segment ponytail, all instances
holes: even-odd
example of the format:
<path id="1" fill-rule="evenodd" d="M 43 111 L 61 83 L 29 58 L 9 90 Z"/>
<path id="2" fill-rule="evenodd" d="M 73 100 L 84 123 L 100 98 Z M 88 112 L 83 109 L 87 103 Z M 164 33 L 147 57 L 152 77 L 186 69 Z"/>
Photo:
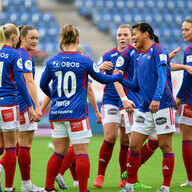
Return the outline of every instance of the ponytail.
<path id="1" fill-rule="evenodd" d="M 140 23 L 135 25 L 134 24 L 133 29 L 136 28 L 143 33 L 146 32 L 148 32 L 150 36 L 150 38 L 156 42 L 157 43 L 159 43 L 159 37 L 155 35 L 151 26 L 147 23 Z"/>
<path id="2" fill-rule="evenodd" d="M 4 27 L 4 26 L 1 26 L 0 29 L 0 48 L 1 50 L 4 45 L 5 43 Z"/>
<path id="3" fill-rule="evenodd" d="M 60 48 L 63 52 L 64 51 L 63 49 L 63 45 L 64 46 L 72 44 L 75 44 L 77 41 L 77 37 L 79 37 L 79 33 L 77 29 L 71 25 L 65 25 L 60 31 L 60 38 L 61 36 L 60 43 Z"/>

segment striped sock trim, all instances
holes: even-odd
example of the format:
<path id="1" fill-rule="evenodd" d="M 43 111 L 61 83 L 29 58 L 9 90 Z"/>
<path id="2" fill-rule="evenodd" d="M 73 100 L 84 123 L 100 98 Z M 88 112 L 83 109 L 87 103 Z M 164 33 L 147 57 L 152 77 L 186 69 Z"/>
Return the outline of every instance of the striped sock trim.
<path id="1" fill-rule="evenodd" d="M 58 153 L 54 152 L 54 156 L 55 155 L 61 159 L 62 161 L 64 158 L 64 156 Z"/>
<path id="2" fill-rule="evenodd" d="M 11 151 L 16 151 L 16 147 L 12 147 L 8 148 L 5 148 L 6 152 Z"/>
<path id="3" fill-rule="evenodd" d="M 114 147 L 114 144 L 116 143 L 107 142 L 109 141 L 104 140 L 104 142 L 103 143 L 108 146 L 113 147 Z"/>
<path id="4" fill-rule="evenodd" d="M 174 157 L 174 153 L 165 153 L 164 155 L 163 153 L 163 158 L 167 158 Z"/>

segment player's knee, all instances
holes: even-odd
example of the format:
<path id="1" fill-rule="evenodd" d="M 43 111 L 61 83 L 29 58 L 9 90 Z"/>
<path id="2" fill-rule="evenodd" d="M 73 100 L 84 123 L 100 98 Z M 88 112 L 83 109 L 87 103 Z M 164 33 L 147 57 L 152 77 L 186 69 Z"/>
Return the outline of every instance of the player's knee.
<path id="1" fill-rule="evenodd" d="M 163 144 L 159 144 L 159 148 L 161 149 L 162 153 L 170 153 L 172 150 L 172 148 L 169 144 L 165 143 L 161 143 Z"/>

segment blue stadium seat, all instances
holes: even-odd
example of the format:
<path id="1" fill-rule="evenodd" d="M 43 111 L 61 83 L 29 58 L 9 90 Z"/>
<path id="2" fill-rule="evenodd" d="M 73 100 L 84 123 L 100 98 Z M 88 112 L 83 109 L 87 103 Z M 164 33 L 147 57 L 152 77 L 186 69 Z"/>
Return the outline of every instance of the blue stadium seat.
<path id="1" fill-rule="evenodd" d="M 109 0 L 105 2 L 105 5 L 109 12 L 113 12 L 112 11 L 115 6 L 114 1 L 113 0 Z"/>
<path id="2" fill-rule="evenodd" d="M 132 13 L 134 9 L 134 1 L 132 0 L 128 1 L 127 0 L 126 4 L 128 11 L 127 9 L 128 13 Z"/>
<path id="3" fill-rule="evenodd" d="M 153 20 L 151 15 L 146 15 L 144 19 L 145 22 L 150 24 L 151 25 Z"/>
<path id="4" fill-rule="evenodd" d="M 10 0 L 3 0 L 2 3 L 2 7 L 3 11 L 6 11 L 8 9 L 10 2 Z"/>
<path id="5" fill-rule="evenodd" d="M 120 12 L 121 11 L 123 10 L 125 6 L 125 2 L 123 0 L 120 0 L 116 1 L 116 6 Z"/>
<path id="6" fill-rule="evenodd" d="M 189 13 L 192 13 L 192 2 L 190 1 L 188 1 L 187 4 L 187 8 Z"/>
<path id="7" fill-rule="evenodd" d="M 177 11 L 179 12 L 183 12 L 184 8 L 184 2 L 182 0 L 178 0 L 177 5 Z"/>
<path id="8" fill-rule="evenodd" d="M 135 15 L 134 18 L 134 22 L 137 23 L 142 22 L 142 17 L 139 15 Z"/>
<path id="9" fill-rule="evenodd" d="M 177 14 L 175 18 L 176 24 L 179 26 L 177 27 L 181 27 L 183 20 L 182 16 L 178 15 Z"/>
<path id="10" fill-rule="evenodd" d="M 124 17 L 124 23 L 129 24 L 131 24 L 132 20 L 132 16 L 129 14 L 125 14 Z"/>
<path id="11" fill-rule="evenodd" d="M 122 21 L 122 19 L 120 15 L 121 14 L 117 14 L 113 15 L 113 20 L 115 24 L 116 25 L 120 25 Z"/>
<path id="12" fill-rule="evenodd" d="M 30 14 L 26 13 L 23 13 L 22 15 L 21 13 L 20 20 L 23 26 L 24 25 L 28 25 L 28 24 L 31 19 L 31 18 Z"/>
<path id="13" fill-rule="evenodd" d="M 174 6 L 174 2 L 172 1 L 168 1 L 167 4 L 168 11 L 169 13 L 174 11 L 175 7 Z"/>
<path id="14" fill-rule="evenodd" d="M 161 11 L 162 13 L 165 7 L 164 6 L 164 2 L 162 1 L 158 1 L 156 7 L 157 5 L 157 11 L 161 13 Z"/>
<path id="15" fill-rule="evenodd" d="M 175 41 L 178 42 L 179 42 L 182 37 L 181 36 L 181 30 L 177 29 L 174 29 L 173 33 Z"/>
<path id="16" fill-rule="evenodd" d="M 1 25 L 5 24 L 8 17 L 7 13 L 2 12 L 1 14 L 0 12 L 0 25 Z"/>
<path id="17" fill-rule="evenodd" d="M 154 1 L 150 0 L 151 1 L 147 1 L 147 7 L 150 13 L 152 13 L 154 10 L 155 6 L 154 5 Z"/>
<path id="18" fill-rule="evenodd" d="M 173 21 L 171 14 L 167 14 L 166 16 L 165 14 L 165 18 L 164 16 L 166 23 L 167 26 L 171 26 L 171 25 Z"/>
<path id="19" fill-rule="evenodd" d="M 142 1 L 138 1 L 136 5 L 137 7 L 138 12 L 141 13 L 143 12 L 144 8 L 144 2 Z"/>
<path id="20" fill-rule="evenodd" d="M 94 24 L 98 25 L 101 19 L 101 15 L 97 12 L 95 12 L 94 14 L 93 12 L 92 19 Z"/>
<path id="21" fill-rule="evenodd" d="M 102 11 L 102 10 L 104 6 L 104 1 L 100 0 L 96 1 L 96 2 L 95 6 L 98 11 Z"/>
<path id="22" fill-rule="evenodd" d="M 171 37 L 171 34 L 170 30 L 166 29 L 164 29 L 163 32 L 163 36 L 165 40 L 165 41 L 169 41 Z"/>

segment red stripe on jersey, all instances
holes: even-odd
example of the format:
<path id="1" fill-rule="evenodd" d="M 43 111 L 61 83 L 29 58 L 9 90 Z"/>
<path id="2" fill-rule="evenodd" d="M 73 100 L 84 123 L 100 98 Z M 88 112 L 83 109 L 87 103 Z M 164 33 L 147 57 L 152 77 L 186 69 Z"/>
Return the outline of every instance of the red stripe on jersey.
<path id="1" fill-rule="evenodd" d="M 177 105 L 174 100 L 173 96 L 169 88 L 167 81 L 166 80 L 166 85 L 171 96 L 172 100 L 175 105 L 176 107 Z"/>
<path id="2" fill-rule="evenodd" d="M 190 45 L 186 48 L 185 54 L 189 54 L 190 53 L 190 49 L 192 45 L 192 44 Z"/>
<path id="3" fill-rule="evenodd" d="M 86 84 L 88 76 L 87 71 L 85 71 L 84 82 L 84 86 L 83 87 L 85 90 L 85 99 L 84 97 L 85 101 L 85 107 L 86 117 L 87 115 L 87 93 L 86 95 L 87 91 L 87 82 Z"/>
<path id="4" fill-rule="evenodd" d="M 63 54 L 76 54 L 78 52 L 72 51 L 66 51 L 62 52 L 59 53 Z"/>
<path id="5" fill-rule="evenodd" d="M 24 49 L 26 52 L 28 56 L 28 58 L 32 60 L 32 57 L 30 53 L 23 47 L 19 48 L 22 49 Z"/>
<path id="6" fill-rule="evenodd" d="M 156 43 L 154 46 L 155 46 L 158 52 L 162 52 L 162 48 L 161 45 L 160 45 Z"/>
<path id="7" fill-rule="evenodd" d="M 122 55 L 124 57 L 125 57 L 128 51 L 129 50 L 134 47 L 130 46 L 132 45 L 129 45 L 123 50 Z"/>
<path id="8" fill-rule="evenodd" d="M 12 61 L 10 68 L 9 74 L 9 78 L 10 82 L 14 83 L 13 82 L 13 63 Z"/>
<path id="9" fill-rule="evenodd" d="M 116 47 L 111 50 L 103 54 L 102 56 L 103 58 L 106 54 L 116 51 L 120 52 L 116 49 L 118 48 Z"/>

